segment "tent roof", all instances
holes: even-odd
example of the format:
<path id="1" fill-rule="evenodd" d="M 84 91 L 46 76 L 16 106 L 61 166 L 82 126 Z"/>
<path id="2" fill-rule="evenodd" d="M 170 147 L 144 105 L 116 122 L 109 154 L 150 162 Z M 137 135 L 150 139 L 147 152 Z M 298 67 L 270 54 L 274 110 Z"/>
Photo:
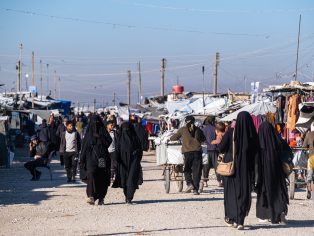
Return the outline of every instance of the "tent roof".
<path id="1" fill-rule="evenodd" d="M 276 108 L 275 107 L 272 103 L 268 102 L 257 102 L 259 103 L 254 103 L 246 106 L 228 115 L 221 119 L 221 121 L 231 121 L 236 119 L 238 114 L 243 111 L 247 111 L 248 112 L 252 115 L 263 115 L 269 112 L 275 113 L 276 112 Z"/>

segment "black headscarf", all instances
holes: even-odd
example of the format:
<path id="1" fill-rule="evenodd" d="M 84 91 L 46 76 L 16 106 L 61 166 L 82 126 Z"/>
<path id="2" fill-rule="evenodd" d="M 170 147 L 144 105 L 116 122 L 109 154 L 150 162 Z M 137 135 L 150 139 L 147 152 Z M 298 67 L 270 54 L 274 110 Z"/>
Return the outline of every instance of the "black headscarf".
<path id="1" fill-rule="evenodd" d="M 288 198 L 285 177 L 284 173 L 283 173 L 281 161 L 279 156 L 282 148 L 281 139 L 271 124 L 267 122 L 263 122 L 260 126 L 258 135 L 259 139 L 260 149 L 260 158 L 259 162 L 260 168 L 259 181 L 257 199 L 257 217 L 263 219 L 270 219 L 274 223 L 278 223 L 280 219 L 280 215 L 282 212 L 286 213 L 287 211 Z"/>
<path id="2" fill-rule="evenodd" d="M 100 116 L 96 115 L 97 114 L 92 114 L 90 117 L 86 132 L 84 139 L 84 140 L 88 146 L 91 146 L 96 148 L 94 149 L 98 151 L 96 152 L 101 152 L 102 155 L 110 145 L 112 141 L 110 136 L 106 130 L 104 126 L 104 124 Z"/>
<path id="3" fill-rule="evenodd" d="M 133 124 L 130 122 L 124 122 L 121 126 L 119 132 L 119 140 L 120 150 L 123 152 L 132 152 L 138 149 L 141 149 L 141 145 L 134 128 Z"/>

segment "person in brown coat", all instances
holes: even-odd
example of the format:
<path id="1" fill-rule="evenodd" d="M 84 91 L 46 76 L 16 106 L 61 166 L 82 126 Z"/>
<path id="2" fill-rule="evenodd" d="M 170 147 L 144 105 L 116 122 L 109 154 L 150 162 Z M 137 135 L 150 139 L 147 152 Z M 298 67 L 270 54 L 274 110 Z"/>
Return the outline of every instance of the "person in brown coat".
<path id="1" fill-rule="evenodd" d="M 169 138 L 172 141 L 182 139 L 182 152 L 184 156 L 184 174 L 187 185 L 186 194 L 194 190 L 195 195 L 199 195 L 199 185 L 201 177 L 202 169 L 202 148 L 201 143 L 207 140 L 206 139 L 201 129 L 195 126 L 194 121 L 195 123 L 195 118 L 192 116 L 187 116 L 185 119 L 186 125 L 178 130 L 178 132 Z"/>

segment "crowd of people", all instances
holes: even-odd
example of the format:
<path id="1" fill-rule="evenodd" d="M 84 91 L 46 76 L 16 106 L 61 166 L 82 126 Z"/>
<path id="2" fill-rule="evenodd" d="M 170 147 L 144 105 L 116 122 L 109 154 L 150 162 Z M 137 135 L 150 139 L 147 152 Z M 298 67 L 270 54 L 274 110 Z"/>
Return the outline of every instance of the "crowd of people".
<path id="1" fill-rule="evenodd" d="M 208 179 L 210 169 L 215 169 L 218 187 L 224 187 L 224 197 L 225 221 L 228 226 L 243 230 L 245 219 L 251 209 L 252 192 L 257 193 L 256 215 L 259 220 L 274 223 L 285 223 L 289 205 L 286 180 L 287 176 L 282 167 L 281 154 L 291 151 L 273 125 L 265 121 L 256 130 L 251 115 L 247 112 L 240 112 L 235 120 L 231 123 L 216 122 L 215 116 L 207 116 L 202 127 L 197 127 L 194 116 L 186 116 L 185 125 L 169 138 L 173 141 L 181 139 L 182 143 L 182 152 L 184 156 L 184 174 L 187 186 L 185 192 L 200 195 L 199 188 L 202 173 L 204 180 Z M 80 169 L 80 177 L 87 185 L 86 189 L 87 203 L 94 205 L 97 200 L 99 205 L 103 205 L 109 186 L 123 189 L 126 203 L 131 204 L 136 191 L 143 182 L 143 174 L 141 164 L 143 152 L 148 150 L 149 146 L 147 130 L 142 125 L 141 117 L 133 117 L 130 121 L 124 122 L 118 126 L 116 116 L 105 116 L 91 113 L 87 118 L 83 113 L 73 118 L 55 119 L 52 114 L 47 123 L 44 119 L 36 134 L 32 139 L 29 148 L 30 154 L 35 160 L 26 163 L 25 167 L 32 173 L 32 180 L 38 180 L 42 174 L 35 167 L 44 165 L 51 154 L 57 151 L 60 153 L 60 162 L 66 169 L 67 182 L 75 182 L 78 165 Z M 227 163 L 234 162 L 234 174 L 227 176 L 220 175 L 216 172 L 220 161 Z M 207 145 L 208 159 L 207 164 L 203 165 L 202 154 L 202 142 Z M 305 145 L 313 144 L 307 137 Z"/>
<path id="2" fill-rule="evenodd" d="M 79 166 L 81 180 L 87 183 L 86 191 L 88 203 L 94 205 L 97 200 L 99 205 L 103 205 L 108 188 L 112 184 L 112 188 L 122 188 L 125 196 L 126 203 L 131 204 L 136 190 L 143 182 L 141 162 L 143 151 L 147 151 L 149 144 L 147 131 L 141 124 L 141 118 L 133 116 L 131 120 L 123 123 L 118 127 L 115 115 L 108 115 L 92 113 L 87 118 L 83 113 L 76 116 L 71 119 L 67 117 L 63 118 L 60 115 L 56 120 L 53 114 L 50 116 L 48 122 L 44 119 L 39 127 L 37 131 L 37 135 L 32 136 L 29 146 L 30 155 L 34 160 L 29 161 L 23 166 L 31 172 L 33 182 L 40 179 L 41 173 L 35 168 L 45 166 L 53 156 L 59 151 L 60 163 L 66 169 L 67 183 L 76 182 L 77 171 Z"/>

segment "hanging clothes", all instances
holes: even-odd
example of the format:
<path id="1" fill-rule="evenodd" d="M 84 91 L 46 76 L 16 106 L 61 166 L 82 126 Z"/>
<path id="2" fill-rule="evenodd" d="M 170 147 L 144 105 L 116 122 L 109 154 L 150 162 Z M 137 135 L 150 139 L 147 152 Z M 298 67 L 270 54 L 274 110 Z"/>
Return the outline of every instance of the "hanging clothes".
<path id="1" fill-rule="evenodd" d="M 289 99 L 288 111 L 287 120 L 287 128 L 292 130 L 296 128 L 295 127 L 297 120 L 299 116 L 299 111 L 298 106 L 301 100 L 300 97 L 300 95 L 296 94 L 294 95 L 292 95 Z"/>
<path id="2" fill-rule="evenodd" d="M 279 95 L 276 100 L 276 123 L 284 123 L 285 106 L 286 104 L 286 97 L 282 95 Z"/>

